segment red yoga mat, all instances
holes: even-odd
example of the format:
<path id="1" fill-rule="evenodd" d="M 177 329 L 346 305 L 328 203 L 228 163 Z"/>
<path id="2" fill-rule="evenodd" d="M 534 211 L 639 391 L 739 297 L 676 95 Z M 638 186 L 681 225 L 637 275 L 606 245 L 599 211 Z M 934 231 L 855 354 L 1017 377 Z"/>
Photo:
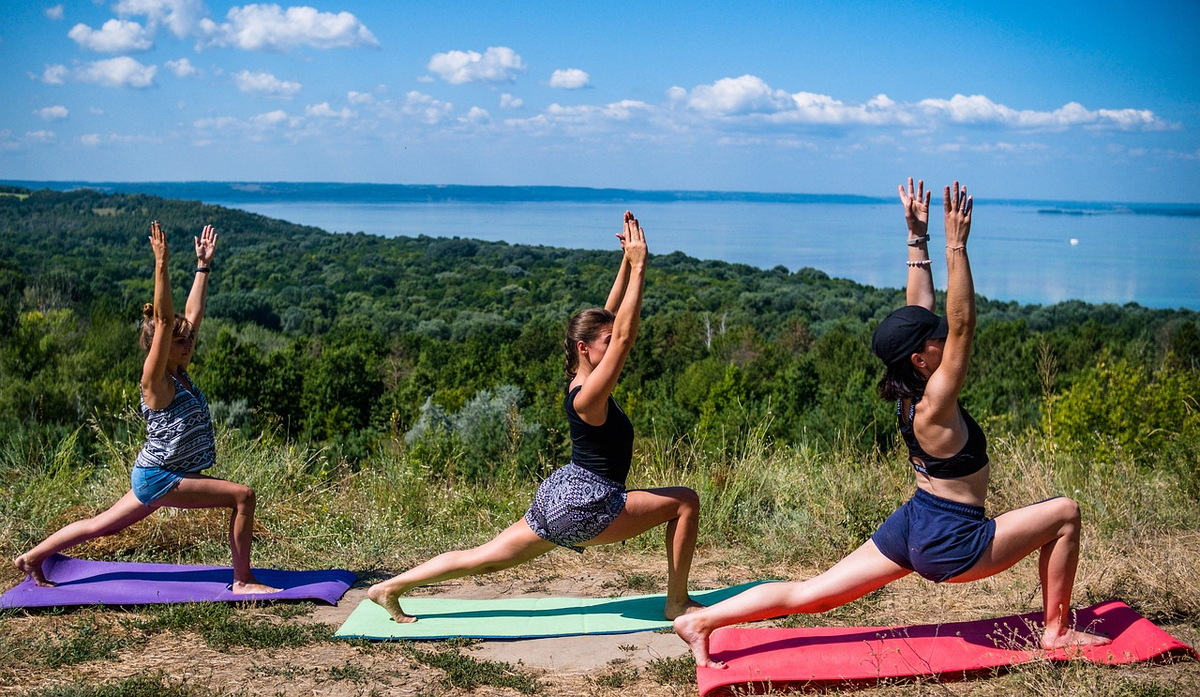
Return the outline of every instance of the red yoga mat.
<path id="1" fill-rule="evenodd" d="M 1171 636 L 1120 601 L 1109 601 L 1076 611 L 1076 626 L 1113 637 L 1112 644 L 1088 649 L 1069 648 L 1046 651 L 1039 648 L 1041 613 L 956 623 L 901 627 L 755 628 L 724 628 L 714 632 L 709 643 L 712 657 L 727 664 L 727 669 L 697 668 L 698 689 L 701 695 L 721 695 L 733 687 L 756 692 L 811 688 L 843 684 L 868 685 L 884 680 L 931 676 L 948 680 L 957 680 L 997 668 L 1039 660 L 1063 660 L 1080 659 L 1112 665 L 1184 656 L 1198 657 L 1194 649 Z"/>

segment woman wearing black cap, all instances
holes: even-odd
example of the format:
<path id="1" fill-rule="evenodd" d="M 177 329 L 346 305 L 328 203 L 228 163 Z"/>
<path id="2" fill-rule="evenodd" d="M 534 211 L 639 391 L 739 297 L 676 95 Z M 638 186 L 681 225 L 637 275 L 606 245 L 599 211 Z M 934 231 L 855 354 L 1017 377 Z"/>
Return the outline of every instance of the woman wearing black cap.
<path id="1" fill-rule="evenodd" d="M 1043 648 L 1102 645 L 1111 640 L 1072 628 L 1069 605 L 1079 556 L 1080 516 L 1078 504 L 1068 498 L 1054 498 L 989 519 L 983 514 L 990 473 L 984 433 L 958 402 L 969 362 L 976 320 L 975 297 L 967 250 L 973 202 L 958 182 L 944 190 L 947 279 L 947 315 L 937 317 L 927 234 L 930 194 L 911 180 L 899 189 L 909 233 L 907 305 L 886 317 L 873 335 L 872 350 L 887 366 L 878 388 L 882 398 L 896 401 L 898 422 L 918 482 L 914 496 L 884 522 L 868 541 L 829 570 L 804 582 L 762 584 L 723 602 L 675 619 L 675 630 L 689 645 L 699 666 L 725 667 L 709 657 L 708 638 L 719 627 L 791 614 L 820 612 L 843 605 L 914 571 L 935 582 L 965 582 L 992 576 L 1038 550 L 1044 610 Z"/>

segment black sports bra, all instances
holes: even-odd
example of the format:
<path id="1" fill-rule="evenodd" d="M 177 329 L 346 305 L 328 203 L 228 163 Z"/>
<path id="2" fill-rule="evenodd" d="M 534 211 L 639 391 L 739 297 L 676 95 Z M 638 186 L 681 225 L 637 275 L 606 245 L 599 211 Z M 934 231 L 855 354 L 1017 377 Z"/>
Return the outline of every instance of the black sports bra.
<path id="1" fill-rule="evenodd" d="M 913 424 L 916 404 L 920 398 L 914 398 L 911 404 L 907 424 L 901 417 L 902 401 L 897 399 L 897 416 L 900 432 L 908 448 L 910 462 L 917 471 L 937 479 L 955 479 L 965 477 L 977 472 L 987 465 L 989 461 L 986 450 L 986 438 L 982 430 L 972 417 L 959 405 L 959 410 L 963 417 L 967 428 L 967 440 L 961 450 L 955 455 L 945 458 L 934 457 L 922 449 L 915 435 Z"/>

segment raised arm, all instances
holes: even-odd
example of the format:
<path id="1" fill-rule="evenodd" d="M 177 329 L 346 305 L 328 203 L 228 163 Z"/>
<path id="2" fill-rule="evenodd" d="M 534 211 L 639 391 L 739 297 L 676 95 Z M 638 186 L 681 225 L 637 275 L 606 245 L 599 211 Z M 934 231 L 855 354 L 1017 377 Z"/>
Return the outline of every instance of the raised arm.
<path id="1" fill-rule="evenodd" d="M 217 236 L 212 225 L 206 225 L 199 237 L 194 238 L 197 261 L 196 271 L 192 287 L 186 303 L 185 315 L 191 325 L 193 334 L 197 334 L 205 313 L 209 270 L 214 257 Z"/>
<path id="2" fill-rule="evenodd" d="M 934 415 L 934 421 L 958 424 L 957 400 L 965 380 L 971 353 L 976 320 L 975 291 L 967 251 L 967 242 L 971 227 L 973 199 L 967 195 L 967 189 L 956 181 L 953 186 L 944 188 L 944 203 L 946 234 L 947 294 L 947 314 L 948 333 L 942 353 L 940 364 L 929 378 L 926 387 L 925 396 Z"/>
<path id="3" fill-rule="evenodd" d="M 605 309 L 611 312 L 616 313 L 620 307 L 629 281 L 630 271 L 628 255 L 622 257 L 620 266 L 612 288 L 605 304 Z M 631 212 L 627 210 L 624 219 L 625 225 L 622 232 L 616 235 L 620 241 L 623 250 L 625 249 L 628 238 L 628 225 L 631 220 L 635 220 Z"/>
<path id="4" fill-rule="evenodd" d="M 153 306 L 154 335 L 144 363 L 141 384 L 144 399 L 150 408 L 164 408 L 174 397 L 174 390 L 165 379 L 169 356 L 174 336 L 174 320 L 175 316 L 168 272 L 169 250 L 166 238 L 158 222 L 154 221 L 151 225 L 150 241 L 155 257 L 155 284 Z"/>
<path id="5" fill-rule="evenodd" d="M 923 180 L 919 181 L 915 189 L 913 179 L 909 176 L 907 192 L 903 184 L 898 187 L 908 231 L 908 247 L 906 304 L 924 307 L 932 312 L 936 312 L 936 303 L 928 247 L 928 222 L 931 193 L 924 190 Z"/>
<path id="6" fill-rule="evenodd" d="M 611 303 L 617 295 L 615 318 L 609 343 L 603 357 L 598 364 L 585 378 L 581 389 L 574 399 L 574 409 L 586 422 L 596 425 L 603 424 L 607 418 L 608 398 L 615 386 L 636 338 L 640 320 L 645 271 L 648 253 L 644 232 L 635 217 L 626 211 L 623 232 L 620 236 L 625 255 L 610 297 Z"/>

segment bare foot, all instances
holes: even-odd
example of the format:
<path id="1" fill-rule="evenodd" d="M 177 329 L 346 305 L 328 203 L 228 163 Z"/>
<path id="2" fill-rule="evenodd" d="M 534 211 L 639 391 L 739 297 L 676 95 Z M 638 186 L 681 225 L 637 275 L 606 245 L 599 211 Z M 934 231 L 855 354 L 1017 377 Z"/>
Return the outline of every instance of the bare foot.
<path id="1" fill-rule="evenodd" d="M 254 580 L 246 582 L 241 582 L 235 580 L 231 587 L 232 593 L 236 595 L 251 594 L 267 594 L 279 592 L 281 589 L 265 585 Z"/>
<path id="2" fill-rule="evenodd" d="M 676 617 L 673 623 L 676 634 L 687 643 L 692 652 L 697 665 L 711 668 L 722 669 L 726 668 L 726 664 L 719 661 L 712 660 L 709 655 L 709 638 L 711 630 L 704 629 L 693 611 Z"/>
<path id="3" fill-rule="evenodd" d="M 34 581 L 37 586 L 44 587 L 54 587 L 56 584 L 47 579 L 44 574 L 41 563 L 34 563 L 26 559 L 24 554 L 15 558 L 13 563 L 16 568 Z"/>
<path id="4" fill-rule="evenodd" d="M 706 606 L 695 601 L 689 597 L 683 604 L 668 603 L 665 609 L 664 614 L 665 619 L 674 621 L 679 616 L 702 609 Z"/>
<path id="5" fill-rule="evenodd" d="M 402 591 L 397 588 L 389 588 L 386 582 L 373 585 L 367 591 L 368 598 L 386 610 L 397 623 L 409 623 L 417 621 L 417 617 L 408 615 L 403 612 L 399 604 L 398 599 Z"/>
<path id="6" fill-rule="evenodd" d="M 1047 628 L 1043 633 L 1042 644 L 1043 649 L 1053 649 L 1073 647 L 1081 648 L 1107 645 L 1111 643 L 1112 638 L 1078 630 L 1070 630 L 1060 631 Z"/>

